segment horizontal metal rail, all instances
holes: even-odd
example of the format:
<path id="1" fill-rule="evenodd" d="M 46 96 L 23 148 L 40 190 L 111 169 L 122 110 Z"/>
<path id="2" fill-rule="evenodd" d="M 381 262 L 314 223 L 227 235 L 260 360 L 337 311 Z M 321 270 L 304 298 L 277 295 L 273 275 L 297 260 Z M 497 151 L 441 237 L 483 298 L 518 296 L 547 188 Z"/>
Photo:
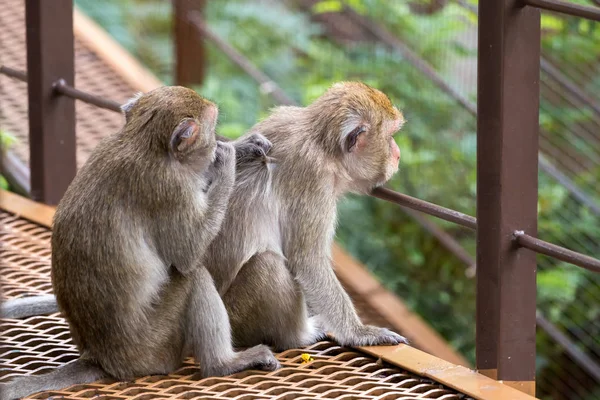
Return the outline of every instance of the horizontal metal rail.
<path id="1" fill-rule="evenodd" d="M 473 230 L 476 230 L 477 226 L 476 218 L 451 209 L 446 208 L 426 201 L 422 200 L 385 188 L 375 188 L 371 193 L 372 196 L 403 206 L 419 211 Z"/>
<path id="2" fill-rule="evenodd" d="M 569 15 L 588 19 L 596 21 L 600 21 L 600 8 L 587 6 L 556 0 L 522 0 L 525 5 L 536 7 L 544 10 L 557 12 Z"/>
<path id="3" fill-rule="evenodd" d="M 0 65 L 0 73 L 13 78 L 23 81 L 27 82 L 27 74 L 23 71 L 15 69 L 2 65 Z"/>
<path id="4" fill-rule="evenodd" d="M 600 273 L 600 260 L 591 257 L 562 247 L 542 240 L 529 235 L 521 231 L 515 231 L 514 234 L 515 240 L 519 246 L 526 248 L 535 252 L 549 256 L 584 268 L 594 272 Z"/>
<path id="5" fill-rule="evenodd" d="M 477 229 L 477 219 L 466 214 L 434 204 L 385 188 L 377 188 L 371 192 L 372 196 L 409 208 L 416 210 L 459 225 L 475 230 Z M 521 247 L 573 264 L 591 271 L 600 273 L 600 260 L 565 248 L 528 235 L 521 231 L 514 231 L 515 242 Z"/>
<path id="6" fill-rule="evenodd" d="M 100 108 L 109 110 L 117 112 L 121 112 L 120 103 L 107 99 L 82 91 L 71 86 L 67 84 L 64 80 L 60 79 L 53 86 L 56 92 L 69 97 L 80 100 L 86 103 L 96 106 Z"/>
<path id="7" fill-rule="evenodd" d="M 111 100 L 79 90 L 67 84 L 64 80 L 61 79 L 54 83 L 53 87 L 56 92 L 69 97 L 80 100 L 89 104 L 91 104 L 103 109 L 106 109 L 117 112 L 121 112 L 120 104 Z M 0 64 L 0 73 L 22 81 L 27 82 L 27 72 L 15 69 Z"/>

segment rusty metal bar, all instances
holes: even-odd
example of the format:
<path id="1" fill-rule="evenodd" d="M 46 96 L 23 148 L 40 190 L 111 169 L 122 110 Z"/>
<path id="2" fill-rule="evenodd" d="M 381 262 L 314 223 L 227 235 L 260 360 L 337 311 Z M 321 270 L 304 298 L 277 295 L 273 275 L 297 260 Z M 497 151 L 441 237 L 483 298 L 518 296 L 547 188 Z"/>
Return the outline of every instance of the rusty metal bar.
<path id="1" fill-rule="evenodd" d="M 531 236 L 521 231 L 515 231 L 513 234 L 515 239 L 519 246 L 523 247 L 536 252 L 542 254 L 585 268 L 591 271 L 600 273 L 600 260 L 578 253 Z"/>
<path id="2" fill-rule="evenodd" d="M 32 199 L 52 205 L 57 205 L 76 173 L 75 105 L 73 99 L 63 96 L 57 96 L 53 87 L 54 82 L 63 79 L 68 83 L 74 83 L 73 0 L 25 0 L 26 16 L 27 62 L 30 159 L 31 183 Z"/>
<path id="3" fill-rule="evenodd" d="M 271 96 L 279 103 L 285 105 L 294 105 L 295 101 L 279 88 L 279 86 L 266 75 L 252 64 L 248 62 L 246 58 L 242 55 L 228 43 L 215 34 L 208 28 L 204 22 L 201 13 L 194 11 L 189 14 L 189 19 L 193 25 L 197 28 L 197 34 L 201 37 L 205 37 L 210 40 L 237 65 L 241 68 L 250 76 L 259 83 L 261 92 Z"/>
<path id="4" fill-rule="evenodd" d="M 100 108 L 106 109 L 117 112 L 121 112 L 120 106 L 117 102 L 79 90 L 67 84 L 64 79 L 60 78 L 58 81 L 54 82 L 52 86 L 55 92 L 72 98 L 77 99 L 96 106 Z M 27 72 L 15 69 L 2 65 L 0 68 L 0 72 L 6 75 L 22 81 L 27 81 Z"/>
<path id="5" fill-rule="evenodd" d="M 173 0 L 173 15 L 175 63 L 175 81 L 177 85 L 187 86 L 198 85 L 202 84 L 206 71 L 206 53 L 204 41 L 198 37 L 196 29 L 188 18 L 188 14 L 193 11 L 197 12 L 202 15 L 205 5 L 205 0 Z"/>
<path id="6" fill-rule="evenodd" d="M 53 83 L 53 88 L 56 93 L 62 95 L 76 99 L 98 107 L 107 110 L 121 113 L 120 103 L 75 88 L 67 84 L 63 79 L 59 79 L 58 81 Z M 19 80 L 26 81 L 27 72 L 4 66 L 0 66 L 0 73 L 7 75 Z M 231 140 L 220 135 L 216 135 L 218 141 L 228 141 Z"/>
<path id="7" fill-rule="evenodd" d="M 536 254 L 523 251 L 512 242 L 512 232 L 521 225 L 527 232 L 537 233 L 538 142 L 540 44 L 540 13 L 538 9 L 521 7 L 516 0 L 483 1 L 479 5 L 478 43 L 477 182 L 477 310 L 476 347 L 477 369 L 496 372 L 497 380 L 511 381 L 530 394 L 535 378 Z"/>
<path id="8" fill-rule="evenodd" d="M 473 230 L 477 229 L 477 222 L 474 217 L 425 201 L 400 193 L 399 193 L 387 188 L 380 187 L 375 189 L 371 192 L 372 196 L 431 215 L 447 221 L 452 222 Z"/>
<path id="9" fill-rule="evenodd" d="M 117 112 L 121 112 L 120 104 L 114 101 L 97 96 L 91 94 L 77 89 L 67 84 L 63 79 L 59 79 L 53 86 L 56 92 L 69 97 L 80 100 L 89 104 L 91 104 L 103 109 L 105 109 Z"/>
<path id="10" fill-rule="evenodd" d="M 600 21 L 600 8 L 587 6 L 556 0 L 520 0 L 526 5 L 549 11 L 557 12 L 569 15 L 588 19 L 596 21 Z"/>
<path id="11" fill-rule="evenodd" d="M 23 71 L 11 68 L 4 65 L 0 65 L 0 74 L 4 74 L 5 75 L 22 81 L 27 82 L 27 74 Z"/>

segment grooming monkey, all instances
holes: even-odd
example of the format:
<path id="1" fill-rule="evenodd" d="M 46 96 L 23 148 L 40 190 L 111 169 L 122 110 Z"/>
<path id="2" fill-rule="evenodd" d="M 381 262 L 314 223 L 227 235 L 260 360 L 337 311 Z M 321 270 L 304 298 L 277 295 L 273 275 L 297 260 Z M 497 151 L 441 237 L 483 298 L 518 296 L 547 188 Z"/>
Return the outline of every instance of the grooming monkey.
<path id="1" fill-rule="evenodd" d="M 406 344 L 405 338 L 387 329 L 362 324 L 349 297 L 334 274 L 330 252 L 335 232 L 337 201 L 347 192 L 366 193 L 389 180 L 397 170 L 401 153 L 392 135 L 404 124 L 403 116 L 383 93 L 362 83 L 346 82 L 335 85 L 308 107 L 278 107 L 268 118 L 254 126 L 247 135 L 263 134 L 273 145 L 270 155 L 278 161 L 265 168 L 255 161 L 238 165 L 236 183 L 220 233 L 208 248 L 204 263 L 210 271 L 227 307 L 236 346 L 248 346 L 262 343 L 269 344 L 280 350 L 312 344 L 330 333 L 344 346 Z"/>
<path id="2" fill-rule="evenodd" d="M 256 131 L 263 134 L 275 145 L 270 153 L 278 162 L 265 168 L 257 162 L 238 163 L 236 186 L 229 203 L 229 209 L 218 238 L 209 247 L 204 263 L 210 271 L 225 302 L 231 321 L 235 345 L 244 346 L 266 343 L 280 349 L 309 345 L 331 332 L 340 343 L 345 345 L 394 344 L 406 342 L 405 338 L 386 329 L 363 325 L 356 314 L 350 299 L 335 276 L 331 266 L 330 251 L 334 235 L 337 201 L 347 192 L 365 193 L 387 181 L 397 170 L 400 152 L 392 136 L 404 124 L 403 116 L 383 93 L 360 83 L 342 83 L 335 85 L 307 108 L 281 107 L 275 110 L 273 115 L 255 126 L 246 137 L 256 137 Z"/>
<path id="3" fill-rule="evenodd" d="M 52 241 L 52 283 L 58 304 L 68 321 L 73 339 L 81 354 L 81 358 L 46 375 L 23 377 L 0 387 L 2 399 L 19 398 L 38 391 L 64 388 L 73 384 L 90 382 L 106 377 L 128 380 L 138 376 L 169 373 L 180 366 L 184 357 L 192 354 L 200 364 L 203 376 L 226 375 L 253 367 L 269 370 L 277 369 L 279 365 L 269 348 L 261 344 L 240 352 L 234 351 L 226 309 L 209 272 L 202 263 L 203 254 L 219 231 L 234 184 L 236 156 L 234 145 L 216 141 L 214 132 L 218 113 L 217 107 L 191 90 L 180 87 L 163 87 L 133 99 L 123 107 L 126 121 L 122 130 L 99 144 L 67 190 L 57 209 L 54 219 Z M 270 143 L 258 134 L 238 142 L 238 160 L 269 152 Z"/>

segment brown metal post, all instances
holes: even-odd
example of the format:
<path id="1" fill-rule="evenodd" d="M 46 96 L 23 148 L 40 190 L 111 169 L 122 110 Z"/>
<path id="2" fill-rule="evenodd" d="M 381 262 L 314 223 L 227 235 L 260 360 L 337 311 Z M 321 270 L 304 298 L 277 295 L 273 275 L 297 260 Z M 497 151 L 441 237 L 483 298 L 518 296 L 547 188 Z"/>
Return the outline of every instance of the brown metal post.
<path id="1" fill-rule="evenodd" d="M 202 84 L 205 72 L 205 48 L 204 41 L 200 39 L 194 26 L 190 23 L 189 18 L 191 11 L 197 11 L 202 13 L 205 5 L 205 0 L 173 0 L 173 17 L 175 48 L 175 58 L 176 62 L 175 81 L 177 85 L 188 86 Z"/>
<path id="2" fill-rule="evenodd" d="M 519 0 L 480 1 L 479 8 L 477 151 L 477 329 L 476 334 L 477 368 L 482 372 L 531 394 L 535 392 L 536 274 L 536 254 L 519 248 L 515 242 L 513 234 L 517 229 L 534 236 L 537 232 L 538 142 L 540 43 L 540 10 L 522 6 Z"/>
<path id="3" fill-rule="evenodd" d="M 76 173 L 75 105 L 74 99 L 54 93 L 53 84 L 62 79 L 71 86 L 74 82 L 73 0 L 26 0 L 27 69 L 30 155 L 31 187 L 31 196 L 35 200 L 54 205 L 60 200 Z"/>

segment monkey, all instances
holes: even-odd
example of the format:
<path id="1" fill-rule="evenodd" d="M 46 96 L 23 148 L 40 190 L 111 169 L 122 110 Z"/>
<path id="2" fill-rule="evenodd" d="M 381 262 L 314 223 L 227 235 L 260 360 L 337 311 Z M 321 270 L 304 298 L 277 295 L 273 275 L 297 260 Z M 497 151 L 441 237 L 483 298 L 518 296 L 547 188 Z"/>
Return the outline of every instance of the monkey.
<path id="1" fill-rule="evenodd" d="M 217 106 L 189 89 L 181 87 L 162 87 L 134 98 L 123 106 L 125 125 L 118 133 L 108 137 L 99 144 L 69 186 L 55 213 L 51 241 L 51 277 L 56 300 L 69 325 L 72 338 L 80 353 L 79 359 L 45 375 L 23 377 L 1 386 L 1 399 L 14 399 L 44 390 L 52 390 L 105 378 L 129 380 L 139 376 L 170 373 L 180 366 L 187 355 L 192 355 L 200 364 L 202 376 L 221 376 L 252 368 L 271 371 L 279 368 L 279 363 L 267 346 L 260 344 L 244 350 L 234 350 L 227 312 L 210 272 L 202 263 L 204 253 L 219 231 L 234 186 L 236 161 L 234 144 L 216 141 Z M 239 159 L 248 156 L 243 153 L 265 155 L 271 144 L 259 134 L 241 140 Z"/>
<path id="2" fill-rule="evenodd" d="M 319 98 L 307 107 L 282 106 L 274 109 L 271 115 L 250 129 L 246 135 L 262 134 L 273 144 L 269 156 L 277 161 L 266 166 L 254 161 L 237 166 L 235 186 L 221 230 L 204 255 L 204 263 L 210 271 L 224 300 L 232 326 L 234 346 L 268 344 L 278 351 L 310 345 L 330 334 L 341 344 L 351 346 L 376 345 L 393 345 L 408 342 L 405 338 L 387 329 L 362 324 L 349 297 L 338 280 L 332 267 L 330 252 L 335 232 L 337 202 L 348 192 L 365 194 L 388 181 L 398 169 L 400 150 L 392 136 L 405 124 L 403 115 L 382 92 L 360 82 L 341 82 L 332 86 Z"/>
<path id="3" fill-rule="evenodd" d="M 235 346 L 246 347 L 261 343 L 270 345 L 279 350 L 306 346 L 326 337 L 328 331 L 344 346 L 407 344 L 405 338 L 387 329 L 362 324 L 348 296 L 337 279 L 332 268 L 330 251 L 335 231 L 337 201 L 350 192 L 365 194 L 388 181 L 398 169 L 400 151 L 392 136 L 404 125 L 404 117 L 385 94 L 360 82 L 342 82 L 332 86 L 328 91 L 308 107 L 277 107 L 268 118 L 254 126 L 241 140 L 263 134 L 274 146 L 269 155 L 277 163 L 244 162 L 244 157 L 239 158 L 235 184 L 225 219 L 217 237 L 208 248 L 204 263 L 210 271 L 228 310 Z"/>

